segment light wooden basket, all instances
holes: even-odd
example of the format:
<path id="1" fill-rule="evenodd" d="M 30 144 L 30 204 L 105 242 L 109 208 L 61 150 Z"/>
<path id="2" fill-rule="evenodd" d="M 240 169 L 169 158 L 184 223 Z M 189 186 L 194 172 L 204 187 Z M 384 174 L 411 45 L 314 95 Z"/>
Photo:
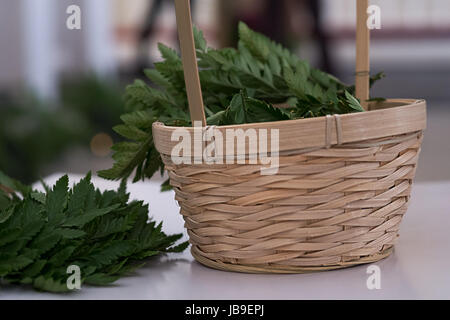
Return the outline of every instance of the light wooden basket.
<path id="1" fill-rule="evenodd" d="M 172 149 L 178 142 L 171 139 L 172 134 L 177 128 L 155 123 L 153 127 L 154 143 L 162 158 L 175 191 L 192 245 L 191 252 L 195 259 L 204 265 L 223 270 L 258 273 L 296 273 L 334 269 L 377 261 L 391 254 L 403 216 L 406 212 L 426 122 L 426 104 L 424 100 L 406 99 L 392 99 L 382 103 L 365 103 L 369 95 L 369 31 L 365 25 L 368 0 L 357 0 L 357 49 L 356 94 L 368 112 L 276 122 L 213 127 L 225 136 L 226 129 L 279 129 L 279 169 L 277 175 L 261 175 L 260 170 L 263 164 L 210 164 L 175 165 L 171 158 Z M 194 46 L 188 0 L 175 0 L 181 48 L 191 115 L 191 119 L 201 121 L 206 130 L 206 124 Z M 194 146 L 194 128 L 183 128 L 190 132 Z"/>

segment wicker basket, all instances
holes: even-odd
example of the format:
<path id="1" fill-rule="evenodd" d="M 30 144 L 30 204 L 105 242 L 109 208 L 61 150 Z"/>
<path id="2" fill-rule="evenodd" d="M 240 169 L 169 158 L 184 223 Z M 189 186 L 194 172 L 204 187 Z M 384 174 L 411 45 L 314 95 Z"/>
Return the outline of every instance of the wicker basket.
<path id="1" fill-rule="evenodd" d="M 190 239 L 192 255 L 202 264 L 218 269 L 245 272 L 295 273 L 334 269 L 377 261 L 387 256 L 392 252 L 402 218 L 406 211 L 426 122 L 426 103 L 422 100 L 393 99 L 382 103 L 367 105 L 368 112 L 298 120 L 216 127 L 212 129 L 225 135 L 226 129 L 279 129 L 279 169 L 277 175 L 261 175 L 260 170 L 263 164 L 174 164 L 171 158 L 172 148 L 178 143 L 171 140 L 172 134 L 177 128 L 155 123 L 153 127 L 154 143 L 163 160 L 176 194 Z M 191 34 L 181 30 L 191 30 L 188 1 L 176 0 L 179 31 L 185 72 L 189 69 L 191 74 L 186 76 L 192 118 L 202 120 L 202 104 Z M 358 1 L 358 8 L 367 8 L 367 1 Z M 366 11 L 358 10 L 360 22 Z M 368 60 L 359 57 L 359 61 L 368 64 Z M 364 91 L 358 81 L 359 92 Z M 194 128 L 184 128 L 193 133 Z M 362 43 L 368 43 L 368 36 Z M 195 138 L 192 134 L 192 146 Z"/>

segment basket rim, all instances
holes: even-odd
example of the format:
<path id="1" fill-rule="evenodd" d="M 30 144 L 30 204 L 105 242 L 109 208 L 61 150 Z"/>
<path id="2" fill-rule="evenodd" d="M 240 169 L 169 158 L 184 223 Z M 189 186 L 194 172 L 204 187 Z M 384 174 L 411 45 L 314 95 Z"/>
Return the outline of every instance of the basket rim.
<path id="1" fill-rule="evenodd" d="M 202 127 L 203 130 L 213 128 L 225 135 L 227 129 L 258 129 L 279 129 L 280 152 L 306 148 L 327 146 L 387 137 L 421 131 L 426 129 L 426 101 L 422 99 L 388 99 L 382 102 L 372 103 L 369 111 L 337 115 L 332 118 L 339 118 L 339 121 L 330 121 L 329 117 L 320 117 L 268 122 L 250 123 L 236 125 L 214 126 Z M 192 138 L 192 145 L 194 145 L 194 127 L 183 127 L 167 126 L 160 122 L 155 122 L 152 126 L 153 139 L 156 149 L 163 154 L 170 155 L 174 146 L 179 143 L 179 140 L 174 141 L 170 138 L 175 130 L 183 129 L 188 131 Z M 340 132 L 338 138 L 338 128 Z"/>

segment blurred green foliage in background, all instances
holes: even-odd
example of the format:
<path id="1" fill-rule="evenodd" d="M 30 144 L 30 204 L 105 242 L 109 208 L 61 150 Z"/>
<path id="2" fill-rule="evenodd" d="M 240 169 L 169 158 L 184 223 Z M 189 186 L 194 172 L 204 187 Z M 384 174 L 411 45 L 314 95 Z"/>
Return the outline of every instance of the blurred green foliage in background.
<path id="1" fill-rule="evenodd" d="M 28 183 L 33 182 L 42 177 L 42 169 L 50 163 L 55 161 L 69 148 L 75 146 L 84 146 L 89 147 L 90 140 L 96 133 L 101 132 L 107 133 L 115 140 L 116 136 L 111 128 L 120 122 L 120 116 L 123 111 L 123 103 L 122 98 L 123 90 L 120 85 L 91 76 L 86 76 L 75 79 L 62 81 L 59 101 L 53 102 L 47 102 L 41 101 L 29 94 L 21 96 L 6 94 L 0 94 L 0 169 L 7 174 Z"/>

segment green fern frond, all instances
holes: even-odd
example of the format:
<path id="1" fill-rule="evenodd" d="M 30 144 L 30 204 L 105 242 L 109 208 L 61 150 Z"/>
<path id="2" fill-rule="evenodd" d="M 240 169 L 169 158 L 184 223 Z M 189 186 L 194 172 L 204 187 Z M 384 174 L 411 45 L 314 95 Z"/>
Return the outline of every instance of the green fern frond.
<path id="1" fill-rule="evenodd" d="M 31 196 L 39 193 L 26 186 L 31 191 L 23 198 L 9 198 L 9 207 L 12 213 L 0 221 L 0 280 L 14 284 L 31 284 L 36 290 L 55 292 L 69 292 L 66 282 L 68 278 L 67 267 L 71 265 L 79 265 L 82 275 L 81 282 L 96 285 L 105 285 L 115 281 L 129 271 L 143 265 L 148 257 L 167 252 L 180 252 L 187 247 L 187 243 L 173 245 L 181 238 L 182 234 L 166 235 L 162 230 L 161 225 L 154 222 L 148 222 L 148 206 L 141 201 L 130 201 L 123 182 L 118 191 L 109 191 L 101 192 L 94 187 L 89 173 L 85 178 L 69 189 L 67 175 L 60 178 L 55 185 L 44 194 L 46 198 Z M 132 116 L 125 119 L 129 123 L 139 123 L 141 118 Z M 12 188 L 13 193 L 19 191 Z"/>

